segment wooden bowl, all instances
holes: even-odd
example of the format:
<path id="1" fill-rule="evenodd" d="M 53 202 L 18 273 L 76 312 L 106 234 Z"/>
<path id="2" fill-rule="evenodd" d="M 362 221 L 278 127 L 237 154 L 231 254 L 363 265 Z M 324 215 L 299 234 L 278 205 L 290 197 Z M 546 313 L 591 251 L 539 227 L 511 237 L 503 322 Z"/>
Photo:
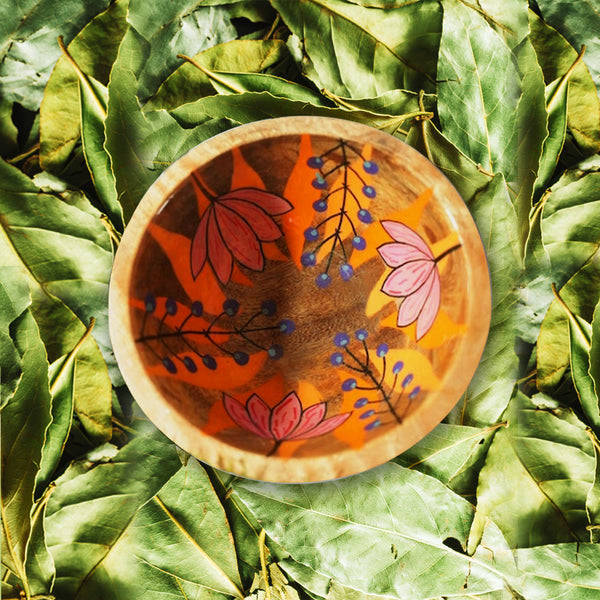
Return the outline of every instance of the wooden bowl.
<path id="1" fill-rule="evenodd" d="M 230 130 L 197 146 L 165 171 L 146 193 L 126 230 L 115 259 L 110 292 L 110 325 L 115 354 L 127 384 L 144 412 L 169 438 L 197 458 L 223 470 L 250 478 L 284 482 L 308 482 L 347 476 L 381 464 L 414 444 L 439 423 L 461 397 L 474 373 L 485 344 L 490 318 L 490 286 L 486 258 L 479 234 L 466 205 L 446 178 L 422 155 L 396 138 L 363 125 L 330 118 L 293 117 L 262 121 Z"/>

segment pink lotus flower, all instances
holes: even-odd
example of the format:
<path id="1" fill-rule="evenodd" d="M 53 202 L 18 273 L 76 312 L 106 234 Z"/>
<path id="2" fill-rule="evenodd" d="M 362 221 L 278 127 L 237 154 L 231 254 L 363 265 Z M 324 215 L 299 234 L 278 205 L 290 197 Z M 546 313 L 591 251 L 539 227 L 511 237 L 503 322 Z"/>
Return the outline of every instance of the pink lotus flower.
<path id="1" fill-rule="evenodd" d="M 196 178 L 197 183 L 210 202 L 199 223 L 192 242 L 190 259 L 192 275 L 195 279 L 208 261 L 219 280 L 224 285 L 228 283 L 231 277 L 234 259 L 240 264 L 254 271 L 262 271 L 264 267 L 264 258 L 262 243 L 275 241 L 282 236 L 281 230 L 272 217 L 292 210 L 292 205 L 285 199 L 267 191 L 255 188 L 240 188 L 217 197 L 210 194 Z"/>
<path id="2" fill-rule="evenodd" d="M 389 296 L 403 298 L 398 313 L 397 324 L 400 328 L 417 321 L 416 334 L 417 340 L 424 336 L 433 325 L 440 306 L 440 279 L 437 263 L 460 245 L 456 245 L 435 257 L 425 241 L 418 234 L 402 223 L 391 221 L 381 221 L 383 228 L 396 241 L 379 246 L 378 251 L 387 266 L 394 269 L 386 279 L 381 290 Z"/>
<path id="3" fill-rule="evenodd" d="M 248 399 L 245 405 L 226 393 L 224 395 L 224 405 L 229 415 L 240 427 L 267 439 L 273 439 L 276 443 L 271 454 L 276 450 L 283 441 L 301 440 L 315 437 L 329 433 L 345 422 L 351 413 L 344 413 L 325 419 L 327 405 L 324 401 L 304 409 L 296 393 L 292 392 L 286 396 L 272 409 L 256 394 L 252 394 Z"/>

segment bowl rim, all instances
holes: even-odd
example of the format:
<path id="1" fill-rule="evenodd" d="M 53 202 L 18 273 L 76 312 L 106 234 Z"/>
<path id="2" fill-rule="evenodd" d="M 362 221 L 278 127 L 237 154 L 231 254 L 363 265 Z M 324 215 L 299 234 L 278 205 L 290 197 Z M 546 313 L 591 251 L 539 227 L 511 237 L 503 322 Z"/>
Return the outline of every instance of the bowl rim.
<path id="1" fill-rule="evenodd" d="M 468 208 L 454 187 L 442 172 L 418 151 L 397 138 L 364 124 L 331 117 L 294 116 L 269 119 L 235 127 L 200 143 L 168 167 L 147 190 L 126 227 L 115 256 L 109 287 L 109 331 L 116 360 L 127 386 L 140 407 L 154 425 L 182 449 L 204 462 L 221 470 L 246 478 L 275 482 L 302 483 L 335 479 L 359 473 L 384 463 L 415 444 L 437 426 L 459 401 L 478 367 L 487 339 L 491 317 L 491 284 L 487 260 L 480 234 Z M 263 455 L 230 445 L 194 426 L 165 399 L 157 386 L 147 374 L 132 334 L 129 292 L 135 259 L 148 224 L 176 188 L 195 170 L 233 148 L 275 137 L 298 136 L 303 134 L 346 138 L 363 142 L 367 139 L 383 151 L 409 153 L 419 165 L 419 177 L 431 180 L 432 187 L 442 187 L 451 194 L 443 200 L 451 204 L 450 213 L 457 222 L 456 229 L 464 232 L 467 280 L 478 296 L 467 303 L 465 322 L 467 329 L 458 348 L 459 355 L 440 377 L 440 388 L 429 394 L 419 409 L 410 414 L 401 426 L 373 437 L 359 449 L 349 448 L 325 455 L 287 458 Z"/>

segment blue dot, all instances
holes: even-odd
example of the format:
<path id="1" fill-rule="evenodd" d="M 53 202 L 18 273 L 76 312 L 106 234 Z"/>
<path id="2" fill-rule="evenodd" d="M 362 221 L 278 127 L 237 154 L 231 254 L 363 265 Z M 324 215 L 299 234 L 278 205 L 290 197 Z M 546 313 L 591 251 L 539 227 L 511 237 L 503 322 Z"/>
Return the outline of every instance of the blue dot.
<path id="1" fill-rule="evenodd" d="M 343 364 L 343 357 L 342 353 L 338 352 L 334 352 L 330 357 L 330 361 L 332 365 L 337 366 Z"/>
<path id="2" fill-rule="evenodd" d="M 166 357 L 162 358 L 162 363 L 165 368 L 168 372 L 173 374 L 177 373 L 177 368 L 175 364 L 170 358 Z"/>
<path id="3" fill-rule="evenodd" d="M 360 419 L 364 420 L 369 418 L 375 414 L 375 410 L 373 409 L 369 409 L 360 415 Z"/>
<path id="4" fill-rule="evenodd" d="M 192 315 L 198 317 L 202 315 L 203 313 L 203 306 L 202 302 L 198 301 L 196 301 L 192 303 L 191 310 Z"/>
<path id="5" fill-rule="evenodd" d="M 188 356 L 184 356 L 183 361 L 184 365 L 189 372 L 193 373 L 197 372 L 197 366 L 193 359 Z"/>
<path id="6" fill-rule="evenodd" d="M 294 332 L 296 327 L 294 322 L 293 321 L 288 319 L 283 319 L 279 324 L 279 328 L 281 332 L 287 335 L 288 335 Z"/>
<path id="7" fill-rule="evenodd" d="M 401 361 L 399 361 L 395 363 L 392 369 L 393 374 L 396 375 L 403 369 L 404 365 L 405 364 Z"/>
<path id="8" fill-rule="evenodd" d="M 156 308 L 156 299 L 154 295 L 155 294 L 148 293 L 145 298 L 145 308 L 146 312 L 151 313 L 153 313 Z"/>
<path id="9" fill-rule="evenodd" d="M 175 300 L 170 298 L 168 298 L 165 303 L 166 311 L 169 315 L 175 315 L 177 312 L 177 304 Z"/>
<path id="10" fill-rule="evenodd" d="M 360 397 L 356 402 L 355 401 L 354 408 L 359 409 L 367 405 L 369 401 L 368 400 L 368 399 L 364 397 Z"/>
<path id="11" fill-rule="evenodd" d="M 238 365 L 243 366 L 247 364 L 249 360 L 249 356 L 247 353 L 239 351 L 235 351 L 233 355 L 234 360 Z"/>
<path id="12" fill-rule="evenodd" d="M 215 359 L 215 358 L 210 355 L 203 355 L 202 359 L 203 364 L 209 369 L 214 371 L 217 367 L 217 363 Z"/>
<path id="13" fill-rule="evenodd" d="M 406 387 L 407 386 L 411 383 L 413 379 L 413 375 L 412 374 L 408 374 L 404 379 L 402 383 L 402 387 Z"/>
<path id="14" fill-rule="evenodd" d="M 421 390 L 420 386 L 416 386 L 411 392 L 408 397 L 411 401 L 412 400 L 418 395 Z"/>
<path id="15" fill-rule="evenodd" d="M 350 341 L 350 340 L 349 336 L 345 333 L 341 332 L 342 333 L 337 333 L 334 338 L 334 344 L 338 347 L 344 347 L 348 345 Z"/>
<path id="16" fill-rule="evenodd" d="M 326 273 L 321 273 L 321 274 L 317 276 L 316 281 L 317 286 L 322 289 L 327 288 L 331 283 L 331 277 Z"/>
<path id="17" fill-rule="evenodd" d="M 232 316 L 236 315 L 238 311 L 240 306 L 238 301 L 234 299 L 226 299 L 223 304 L 223 310 L 228 316 Z"/>
<path id="18" fill-rule="evenodd" d="M 321 156 L 312 156 L 307 160 L 307 164 L 309 167 L 317 169 L 323 166 L 324 162 Z"/>
<path id="19" fill-rule="evenodd" d="M 301 256 L 301 262 L 303 266 L 308 267 L 314 266 L 316 263 L 316 256 L 315 254 L 311 252 L 306 252 L 308 253 L 303 253 Z"/>
<path id="20" fill-rule="evenodd" d="M 363 167 L 364 171 L 370 174 L 377 174 L 379 170 L 378 166 L 376 163 L 367 160 L 363 163 Z"/>
<path id="21" fill-rule="evenodd" d="M 282 357 L 283 355 L 283 349 L 280 345 L 274 344 L 268 349 L 268 353 L 269 357 L 276 360 Z"/>
<path id="22" fill-rule="evenodd" d="M 352 244 L 355 249 L 361 251 L 365 249 L 366 247 L 366 241 L 363 237 L 359 236 L 354 236 L 352 240 Z"/>
<path id="23" fill-rule="evenodd" d="M 342 384 L 342 389 L 347 392 L 353 390 L 357 385 L 357 381 L 353 378 L 347 378 Z"/>
<path id="24" fill-rule="evenodd" d="M 311 185 L 316 189 L 322 190 L 327 188 L 327 183 L 325 179 L 319 174 L 318 173 L 314 180 L 312 180 Z"/>
<path id="25" fill-rule="evenodd" d="M 378 357 L 382 357 L 386 356 L 389 350 L 389 346 L 385 343 L 380 343 L 382 344 L 379 344 L 376 350 L 376 353 Z"/>
<path id="26" fill-rule="evenodd" d="M 359 220 L 364 223 L 369 225 L 372 221 L 372 216 L 370 212 L 368 210 L 364 209 L 360 209 L 357 214 Z"/>
<path id="27" fill-rule="evenodd" d="M 261 307 L 261 311 L 263 315 L 268 316 L 273 316 L 276 312 L 276 305 L 275 301 L 271 300 L 267 300 L 262 303 Z"/>
<path id="28" fill-rule="evenodd" d="M 374 188 L 372 186 L 366 185 L 362 187 L 362 191 L 365 196 L 369 198 L 373 198 L 376 196 L 376 192 Z"/>
<path id="29" fill-rule="evenodd" d="M 327 210 L 328 206 L 326 201 L 324 200 L 318 200 L 313 203 L 313 207 L 315 211 L 320 212 L 324 212 Z"/>
<path id="30" fill-rule="evenodd" d="M 318 239 L 319 235 L 319 233 L 317 229 L 313 227 L 310 227 L 304 231 L 304 236 L 306 240 L 310 241 L 314 241 Z"/>
<path id="31" fill-rule="evenodd" d="M 381 425 L 381 423 L 380 419 L 377 419 L 373 421 L 365 426 L 365 430 L 369 431 Z"/>
<path id="32" fill-rule="evenodd" d="M 355 333 L 356 340 L 363 341 L 368 338 L 368 332 L 364 329 L 358 329 Z"/>
<path id="33" fill-rule="evenodd" d="M 351 265 L 345 263 L 341 265 L 340 264 L 339 270 L 341 278 L 345 281 L 347 281 L 351 279 L 354 274 L 354 271 Z"/>

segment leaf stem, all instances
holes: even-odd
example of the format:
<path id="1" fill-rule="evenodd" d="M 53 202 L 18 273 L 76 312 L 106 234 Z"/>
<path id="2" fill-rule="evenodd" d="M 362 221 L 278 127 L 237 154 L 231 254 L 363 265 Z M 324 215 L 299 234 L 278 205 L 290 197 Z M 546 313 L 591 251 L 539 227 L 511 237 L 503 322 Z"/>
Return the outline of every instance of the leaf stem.
<path id="1" fill-rule="evenodd" d="M 104 105 L 97 96 L 96 92 L 90 82 L 89 78 L 82 70 L 68 50 L 64 42 L 65 41 L 62 35 L 58 37 L 58 44 L 65 57 L 73 67 L 80 81 L 87 89 L 90 95 L 93 99 L 103 119 L 106 119 L 107 113 Z"/>
<path id="2" fill-rule="evenodd" d="M 265 585 L 265 600 L 271 600 L 271 592 L 269 582 L 266 560 L 266 546 L 265 541 L 266 531 L 262 528 L 259 535 L 259 553 L 261 568 L 262 573 Z"/>
<path id="3" fill-rule="evenodd" d="M 550 112 L 554 107 L 554 103 L 557 102 L 560 94 L 565 85 L 567 85 L 569 79 L 572 74 L 577 66 L 581 61 L 584 55 L 587 47 L 583 45 L 580 52 L 575 60 L 561 79 L 558 85 L 550 97 L 547 104 L 547 111 Z"/>
<path id="4" fill-rule="evenodd" d="M 178 54 L 177 57 L 184 60 L 188 62 L 197 68 L 201 71 L 211 80 L 216 82 L 235 93 L 238 94 L 244 93 L 244 89 L 240 87 L 237 87 L 224 79 L 214 72 L 208 69 L 202 65 L 192 58 L 182 54 Z"/>

